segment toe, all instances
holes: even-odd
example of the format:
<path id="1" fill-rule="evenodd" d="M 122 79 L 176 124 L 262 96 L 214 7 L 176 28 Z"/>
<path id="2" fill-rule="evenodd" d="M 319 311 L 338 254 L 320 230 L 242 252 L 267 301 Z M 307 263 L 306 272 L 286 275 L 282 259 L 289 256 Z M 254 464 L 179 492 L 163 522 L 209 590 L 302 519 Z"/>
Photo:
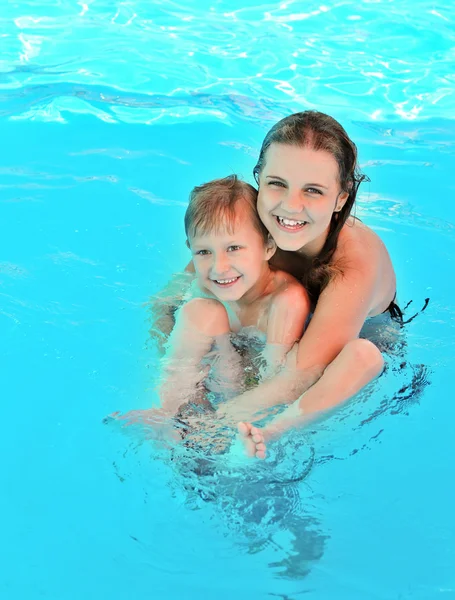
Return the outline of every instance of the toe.
<path id="1" fill-rule="evenodd" d="M 241 435 L 245 437 L 249 435 L 250 431 L 250 427 L 248 423 L 243 422 L 239 422 L 237 426 L 238 431 Z"/>

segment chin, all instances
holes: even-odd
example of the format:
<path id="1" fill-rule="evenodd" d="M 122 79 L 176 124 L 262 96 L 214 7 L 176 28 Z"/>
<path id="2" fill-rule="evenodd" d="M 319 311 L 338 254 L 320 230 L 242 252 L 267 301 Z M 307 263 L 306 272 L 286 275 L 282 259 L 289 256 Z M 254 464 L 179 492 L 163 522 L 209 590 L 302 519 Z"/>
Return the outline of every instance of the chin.
<path id="1" fill-rule="evenodd" d="M 293 240 L 288 238 L 282 239 L 281 236 L 277 236 L 274 240 L 278 248 L 284 251 L 292 252 L 296 252 L 300 250 L 304 247 L 307 242 L 306 240 L 301 240 L 297 239 Z"/>
<path id="2" fill-rule="evenodd" d="M 216 297 L 218 299 L 221 301 L 236 302 L 241 299 L 245 292 L 244 291 L 240 292 L 236 292 L 228 290 L 224 291 L 217 290 L 213 290 L 212 292 Z"/>
<path id="3" fill-rule="evenodd" d="M 233 295 L 232 296 L 226 295 L 222 296 L 218 296 L 218 300 L 221 302 L 237 302 L 241 299 L 243 295 L 237 295 Z"/>

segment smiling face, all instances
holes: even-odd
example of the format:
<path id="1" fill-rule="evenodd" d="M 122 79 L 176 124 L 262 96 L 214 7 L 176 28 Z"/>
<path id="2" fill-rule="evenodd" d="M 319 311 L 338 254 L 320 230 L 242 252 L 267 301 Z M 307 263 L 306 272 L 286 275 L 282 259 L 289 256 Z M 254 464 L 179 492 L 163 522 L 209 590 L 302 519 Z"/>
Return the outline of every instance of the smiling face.
<path id="1" fill-rule="evenodd" d="M 274 253 L 274 245 L 266 244 L 263 237 L 258 231 L 253 221 L 250 207 L 241 199 L 236 203 L 234 217 L 231 223 L 220 223 L 218 227 L 209 231 L 194 234 L 188 238 L 188 243 L 193 256 L 193 262 L 200 286 L 205 288 L 221 301 L 235 302 L 243 298 L 252 290 L 261 283 L 262 278 L 267 277 L 269 270 L 268 261 Z"/>
<path id="2" fill-rule="evenodd" d="M 264 166 L 259 177 L 258 211 L 262 221 L 280 249 L 290 251 L 300 251 L 310 256 L 316 256 L 321 250 L 326 240 L 333 213 L 341 209 L 349 195 L 340 189 L 338 164 L 332 154 L 323 150 L 316 151 L 310 148 L 286 144 L 272 143 L 266 153 Z"/>
<path id="3" fill-rule="evenodd" d="M 205 288 L 220 300 L 227 302 L 235 302 L 243 298 L 268 275 L 269 271 L 268 261 L 274 253 L 274 246 L 265 244 L 263 236 L 257 231 L 251 216 L 251 209 L 240 199 L 235 206 L 235 217 L 231 223 L 220 223 L 216 229 L 190 236 L 188 242 L 193 258 L 194 267 L 201 287 Z"/>

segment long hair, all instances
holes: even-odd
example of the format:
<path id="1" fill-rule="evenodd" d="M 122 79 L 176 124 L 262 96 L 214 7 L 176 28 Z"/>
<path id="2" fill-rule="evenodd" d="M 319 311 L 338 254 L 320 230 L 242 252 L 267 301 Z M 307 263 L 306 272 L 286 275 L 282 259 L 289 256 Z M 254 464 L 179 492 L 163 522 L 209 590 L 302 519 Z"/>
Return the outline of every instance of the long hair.
<path id="1" fill-rule="evenodd" d="M 302 279 L 302 283 L 307 289 L 314 306 L 320 294 L 335 274 L 342 274 L 342 265 L 336 265 L 331 262 L 336 249 L 340 231 L 350 215 L 355 202 L 359 185 L 368 178 L 359 171 L 357 160 L 357 148 L 341 125 L 334 119 L 328 115 L 315 111 L 304 111 L 286 117 L 273 126 L 264 139 L 256 166 L 254 168 L 253 173 L 258 186 L 260 174 L 265 164 L 268 150 L 272 143 L 277 143 L 310 148 L 316 151 L 320 150 L 330 153 L 338 163 L 339 181 L 342 192 L 348 192 L 348 198 L 340 211 L 333 213 L 327 238 L 321 251 L 316 257 L 308 258 Z"/>

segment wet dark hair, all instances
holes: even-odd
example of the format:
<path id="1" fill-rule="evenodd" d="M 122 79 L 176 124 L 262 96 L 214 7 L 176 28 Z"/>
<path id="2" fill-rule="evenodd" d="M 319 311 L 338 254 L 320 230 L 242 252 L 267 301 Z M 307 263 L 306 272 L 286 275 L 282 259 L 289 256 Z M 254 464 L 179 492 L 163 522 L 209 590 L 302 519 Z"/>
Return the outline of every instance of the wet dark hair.
<path id="1" fill-rule="evenodd" d="M 217 232 L 225 227 L 232 233 L 235 223 L 236 215 L 235 211 L 238 201 L 244 201 L 250 213 L 253 225 L 261 236 L 265 244 L 269 241 L 269 233 L 261 220 L 257 211 L 257 191 L 254 187 L 238 178 L 236 174 L 213 180 L 196 187 L 191 191 L 189 202 L 184 219 L 185 232 L 188 239 L 198 234 L 205 234 L 213 231 Z"/>
<path id="2" fill-rule="evenodd" d="M 340 190 L 349 194 L 347 199 L 341 210 L 333 213 L 327 238 L 321 252 L 314 258 L 306 258 L 308 263 L 306 267 L 302 282 L 309 292 L 313 305 L 317 302 L 318 297 L 333 276 L 342 273 L 342 266 L 330 264 L 337 247 L 338 238 L 341 230 L 351 213 L 360 183 L 369 179 L 359 171 L 357 160 L 357 148 L 341 125 L 334 119 L 328 115 L 317 111 L 304 111 L 286 117 L 273 126 L 264 139 L 258 160 L 253 172 L 256 181 L 259 186 L 259 178 L 266 162 L 267 152 L 272 144 L 283 144 L 310 148 L 316 151 L 324 151 L 330 153 L 338 163 Z"/>

